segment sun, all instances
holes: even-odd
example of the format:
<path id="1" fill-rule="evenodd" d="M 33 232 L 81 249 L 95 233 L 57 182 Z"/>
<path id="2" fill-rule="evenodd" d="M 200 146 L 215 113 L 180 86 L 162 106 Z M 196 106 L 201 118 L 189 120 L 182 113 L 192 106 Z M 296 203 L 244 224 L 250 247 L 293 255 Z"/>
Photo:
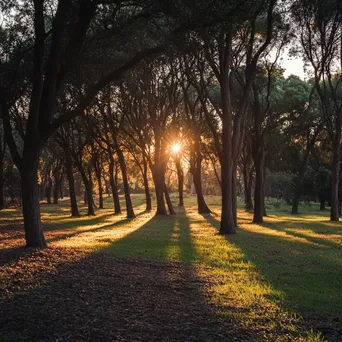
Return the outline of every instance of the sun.
<path id="1" fill-rule="evenodd" d="M 181 148 L 181 145 L 177 143 L 175 144 L 173 144 L 172 147 L 172 151 L 176 153 L 180 152 Z"/>

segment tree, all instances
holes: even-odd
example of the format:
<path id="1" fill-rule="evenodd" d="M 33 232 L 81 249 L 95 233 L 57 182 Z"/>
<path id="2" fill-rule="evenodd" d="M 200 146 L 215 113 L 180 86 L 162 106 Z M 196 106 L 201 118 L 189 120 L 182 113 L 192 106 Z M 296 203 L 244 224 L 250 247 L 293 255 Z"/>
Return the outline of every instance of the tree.
<path id="1" fill-rule="evenodd" d="M 333 154 L 332 167 L 331 206 L 330 219 L 333 221 L 339 221 L 338 202 L 338 190 L 340 179 L 340 158 L 342 127 L 342 106 L 341 95 L 342 67 L 341 63 L 342 59 L 341 41 L 342 23 L 342 3 L 338 0 L 331 0 L 314 2 L 305 0 L 295 1 L 292 7 L 293 17 L 300 30 L 299 36 L 302 54 L 313 70 L 314 84 L 321 106 L 321 111 L 323 119 L 331 141 Z"/>
<path id="2" fill-rule="evenodd" d="M 237 165 L 243 139 L 244 127 L 252 89 L 259 59 L 271 42 L 273 34 L 273 26 L 276 15 L 275 10 L 276 1 L 271 0 L 266 2 L 257 3 L 252 9 L 246 10 L 246 16 L 240 15 L 237 21 L 233 21 L 224 25 L 219 25 L 211 31 L 200 32 L 200 37 L 203 43 L 202 51 L 198 60 L 198 74 L 199 82 L 192 82 L 199 94 L 207 122 L 212 132 L 219 157 L 221 166 L 222 204 L 220 234 L 236 234 L 237 218 L 236 195 L 236 175 Z M 239 77 L 242 66 L 244 71 L 239 100 L 234 103 L 234 89 L 231 84 L 234 78 Z M 220 95 L 219 102 L 213 96 L 212 90 L 214 86 L 218 86 Z M 215 83 L 210 85 L 207 81 L 215 78 Z M 261 30 L 259 25 L 264 19 L 264 24 Z M 209 68 L 212 73 L 205 72 Z M 220 125 L 216 124 L 219 119 Z"/>

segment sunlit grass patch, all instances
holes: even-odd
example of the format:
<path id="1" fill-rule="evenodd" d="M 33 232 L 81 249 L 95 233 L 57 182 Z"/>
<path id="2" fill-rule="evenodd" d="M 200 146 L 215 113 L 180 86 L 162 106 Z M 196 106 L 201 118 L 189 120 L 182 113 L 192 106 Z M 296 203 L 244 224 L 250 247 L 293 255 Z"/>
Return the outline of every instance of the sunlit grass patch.
<path id="1" fill-rule="evenodd" d="M 287 341 L 296 338 L 306 341 L 318 340 L 317 333 L 309 330 L 303 330 L 303 320 L 299 317 L 320 317 L 327 321 L 342 320 L 342 297 L 340 289 L 342 281 L 342 224 L 328 221 L 328 212 L 319 212 L 316 206 L 301 209 L 301 215 L 291 216 L 288 207 L 280 209 L 270 208 L 264 224 L 252 224 L 252 215 L 242 210 L 238 212 L 239 226 L 236 236 L 218 236 L 219 220 L 219 198 L 211 195 L 207 200 L 214 212 L 210 215 L 201 215 L 197 213 L 195 196 L 186 196 L 186 209 L 177 208 L 177 215 L 165 217 L 154 216 L 154 212 L 144 213 L 143 195 L 134 195 L 134 201 L 137 218 L 129 220 L 123 215 L 114 215 L 111 200 L 106 198 L 104 210 L 96 210 L 96 217 L 86 217 L 86 206 L 80 205 L 81 217 L 77 218 L 70 217 L 68 202 L 63 200 L 58 206 L 41 205 L 42 217 L 48 243 L 53 247 L 64 247 L 91 252 L 105 252 L 122 258 L 149 259 L 164 263 L 185 262 L 185 268 L 192 271 L 203 286 L 203 294 L 215 309 L 220 319 L 233 321 L 237 331 L 242 328 L 256 335 L 256 340 L 266 341 L 271 340 Z M 0 226 L 4 227 L 12 221 L 15 226 L 22 221 L 20 210 L 9 209 L 0 213 Z M 20 239 L 24 233 L 20 231 Z"/>

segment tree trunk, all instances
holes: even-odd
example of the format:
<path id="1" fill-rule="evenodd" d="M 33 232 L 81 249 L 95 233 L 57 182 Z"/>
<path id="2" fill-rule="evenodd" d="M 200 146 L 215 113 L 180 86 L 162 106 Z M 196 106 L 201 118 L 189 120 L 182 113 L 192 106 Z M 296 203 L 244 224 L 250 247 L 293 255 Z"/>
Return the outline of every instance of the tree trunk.
<path id="1" fill-rule="evenodd" d="M 85 196 L 84 200 L 88 207 L 88 210 L 87 215 L 90 216 L 95 216 L 94 206 L 93 195 L 93 184 L 91 178 L 91 169 L 88 168 L 88 172 L 89 180 L 83 168 L 83 166 L 79 165 L 78 164 L 78 169 L 81 174 L 82 179 L 85 187 Z"/>
<path id="2" fill-rule="evenodd" d="M 59 190 L 60 198 L 63 199 L 64 197 L 63 186 L 63 182 L 61 179 L 59 186 Z"/>
<path id="3" fill-rule="evenodd" d="M 52 204 L 51 200 L 52 184 L 52 180 L 49 176 L 48 181 L 48 182 L 45 189 L 46 198 L 47 200 L 47 204 Z"/>
<path id="4" fill-rule="evenodd" d="M 3 210 L 5 206 L 4 191 L 4 174 L 3 161 L 1 157 L 0 160 L 0 211 L 2 208 Z"/>
<path id="5" fill-rule="evenodd" d="M 332 176 L 331 197 L 331 203 L 330 220 L 333 221 L 339 221 L 339 216 L 338 205 L 339 203 L 338 196 L 339 180 L 340 182 L 339 172 L 340 166 L 339 155 L 340 149 L 335 147 L 334 151 L 333 152 L 334 156 L 333 157 L 332 172 Z"/>
<path id="6" fill-rule="evenodd" d="M 23 163 L 21 170 L 21 180 L 22 200 L 23 208 L 24 224 L 26 244 L 27 247 L 36 247 L 43 248 L 47 246 L 45 239 L 41 222 L 40 217 L 40 210 L 38 189 L 37 174 L 39 156 L 38 158 L 34 161 Z"/>
<path id="7" fill-rule="evenodd" d="M 201 169 L 201 162 L 197 157 L 197 160 L 193 166 L 192 168 L 193 180 L 197 197 L 198 213 L 203 214 L 207 213 L 211 213 L 211 212 L 205 201 L 203 194 L 202 188 Z"/>
<path id="8" fill-rule="evenodd" d="M 320 206 L 320 210 L 325 210 L 326 200 L 325 196 L 321 195 L 319 196 Z"/>
<path id="9" fill-rule="evenodd" d="M 299 189 L 295 189 L 294 194 L 294 196 L 292 201 L 292 205 L 291 214 L 293 214 L 295 215 L 299 213 L 298 211 L 300 199 L 300 194 Z M 294 186 L 297 187 L 297 186 L 298 185 Z"/>
<path id="10" fill-rule="evenodd" d="M 109 168 L 110 184 L 113 197 L 114 210 L 114 214 L 119 214 L 121 213 L 121 209 L 118 192 L 117 185 L 114 175 L 114 160 L 110 155 L 109 160 Z"/>
<path id="11" fill-rule="evenodd" d="M 170 215 L 176 215 L 176 212 L 174 210 L 171 199 L 169 195 L 169 193 L 166 185 L 164 182 L 164 191 L 165 197 L 167 204 Z"/>
<path id="12" fill-rule="evenodd" d="M 246 211 L 250 211 L 253 210 L 252 190 L 253 178 L 252 171 L 249 170 L 247 166 L 248 165 L 244 165 L 243 170 L 244 189 L 244 193 L 245 207 Z"/>
<path id="13" fill-rule="evenodd" d="M 122 176 L 124 188 L 125 196 L 126 208 L 127 214 L 127 218 L 135 218 L 135 214 L 134 212 L 130 194 L 129 184 L 128 181 L 126 165 L 124 158 L 123 153 L 120 148 L 117 148 L 117 153 L 119 161 Z"/>
<path id="14" fill-rule="evenodd" d="M 263 194 L 263 216 L 266 217 L 267 217 L 266 207 L 265 196 L 265 189 L 263 186 L 262 196 Z M 263 173 L 264 181 L 264 185 L 265 183 L 265 170 Z"/>
<path id="15" fill-rule="evenodd" d="M 263 194 L 264 182 L 264 153 L 261 147 L 254 158 L 255 170 L 255 181 L 254 204 L 254 210 L 253 223 L 263 223 L 264 209 L 264 198 Z"/>
<path id="16" fill-rule="evenodd" d="M 72 166 L 71 158 L 70 157 L 65 165 L 67 174 L 68 183 L 69 187 L 70 200 L 71 204 L 71 215 L 72 217 L 76 217 L 80 216 L 79 213 L 78 208 L 76 195 L 75 188 L 75 184 Z"/>
<path id="17" fill-rule="evenodd" d="M 103 209 L 104 207 L 103 198 L 103 194 L 101 173 L 101 169 L 99 167 L 96 173 L 97 180 L 98 184 L 99 192 L 99 209 Z"/>
<path id="18" fill-rule="evenodd" d="M 202 155 L 200 149 L 200 135 L 196 134 L 194 142 L 194 149 L 193 153 L 190 158 L 190 169 L 193 177 L 193 181 L 196 193 L 197 199 L 198 213 L 202 214 L 211 213 L 211 211 L 207 205 L 204 198 L 203 194 L 202 183 Z"/>
<path id="19" fill-rule="evenodd" d="M 92 198 L 93 190 L 93 186 L 92 182 L 87 179 L 83 179 L 86 191 L 86 193 L 88 209 L 87 215 L 90 216 L 95 216 L 95 214 L 93 202 L 93 196 Z"/>
<path id="20" fill-rule="evenodd" d="M 150 169 L 152 169 L 152 173 L 155 187 L 156 198 L 157 206 L 156 215 L 167 215 L 167 211 L 165 205 L 164 194 L 165 176 L 163 168 L 159 165 L 155 165 Z"/>
<path id="21" fill-rule="evenodd" d="M 232 207 L 234 222 L 235 227 L 238 227 L 237 216 L 237 180 L 236 176 L 237 172 L 237 165 L 233 165 L 233 169 L 232 186 L 232 195 L 233 193 L 232 200 Z"/>
<path id="22" fill-rule="evenodd" d="M 181 161 L 179 157 L 180 156 L 177 156 L 175 162 L 177 170 L 178 184 L 179 202 L 179 206 L 182 207 L 184 206 L 184 174 L 181 165 Z"/>
<path id="23" fill-rule="evenodd" d="M 220 155 L 221 171 L 222 197 L 222 206 L 221 217 L 220 234 L 236 234 L 236 229 L 234 207 L 234 202 L 233 198 L 234 194 L 233 183 L 234 171 L 234 160 L 236 152 L 234 149 L 234 142 L 240 133 L 240 129 L 233 132 L 233 127 L 232 123 L 237 124 L 239 120 L 243 120 L 238 117 L 233 118 L 233 111 L 231 101 L 231 94 L 229 74 L 230 65 L 229 60 L 231 57 L 232 35 L 232 31 L 228 31 L 225 46 L 225 61 L 222 67 L 220 83 L 221 87 L 220 91 L 222 103 L 222 150 Z M 237 149 L 238 145 L 235 146 Z"/>
<path id="24" fill-rule="evenodd" d="M 221 168 L 222 172 L 221 176 L 222 188 L 222 208 L 221 217 L 220 234 L 236 234 L 235 217 L 233 211 L 233 166 L 231 162 L 230 162 L 228 158 L 224 158 L 221 164 Z"/>
<path id="25" fill-rule="evenodd" d="M 54 204 L 58 204 L 59 190 L 59 183 L 60 182 L 56 181 L 55 182 L 53 193 L 53 202 Z"/>
<path id="26" fill-rule="evenodd" d="M 148 178 L 148 169 L 146 161 L 144 157 L 143 166 L 143 178 L 145 194 L 146 202 L 146 211 L 151 211 L 152 209 L 152 204 L 150 192 Z"/>

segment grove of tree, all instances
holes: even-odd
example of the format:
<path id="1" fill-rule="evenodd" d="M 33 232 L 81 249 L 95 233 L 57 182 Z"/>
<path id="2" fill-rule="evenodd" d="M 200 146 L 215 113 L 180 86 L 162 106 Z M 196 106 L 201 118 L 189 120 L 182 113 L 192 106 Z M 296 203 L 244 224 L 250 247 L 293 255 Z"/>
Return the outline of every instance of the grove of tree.
<path id="1" fill-rule="evenodd" d="M 236 234 L 238 225 L 237 212 L 238 198 L 243 197 L 247 211 L 253 211 L 253 223 L 262 223 L 266 215 L 265 198 L 273 198 L 292 204 L 292 215 L 298 215 L 301 202 L 319 201 L 322 210 L 330 205 L 330 219 L 338 222 L 341 211 L 340 181 L 341 177 L 342 96 L 342 3 L 338 0 L 246 0 L 206 1 L 77 0 L 73 1 L 51 0 L 0 0 L 0 210 L 7 207 L 22 207 L 27 247 L 47 247 L 40 215 L 40 201 L 56 205 L 61 197 L 69 197 L 72 217 L 79 217 L 78 202 L 81 197 L 88 207 L 87 215 L 96 215 L 96 211 L 103 209 L 104 196 L 112 196 L 114 214 L 121 213 L 120 195 L 124 196 L 126 216 L 132 220 L 136 216 L 131 197 L 133 193 L 145 193 L 146 211 L 156 210 L 156 215 L 176 215 L 175 205 L 184 207 L 184 197 L 189 193 L 196 194 L 198 212 L 204 214 L 212 212 L 203 195 L 214 194 L 222 196 L 220 234 Z M 294 75 L 286 76 L 283 61 L 288 55 L 301 58 L 306 69 L 306 79 Z M 170 192 L 178 192 L 178 204 L 172 203 Z"/>

